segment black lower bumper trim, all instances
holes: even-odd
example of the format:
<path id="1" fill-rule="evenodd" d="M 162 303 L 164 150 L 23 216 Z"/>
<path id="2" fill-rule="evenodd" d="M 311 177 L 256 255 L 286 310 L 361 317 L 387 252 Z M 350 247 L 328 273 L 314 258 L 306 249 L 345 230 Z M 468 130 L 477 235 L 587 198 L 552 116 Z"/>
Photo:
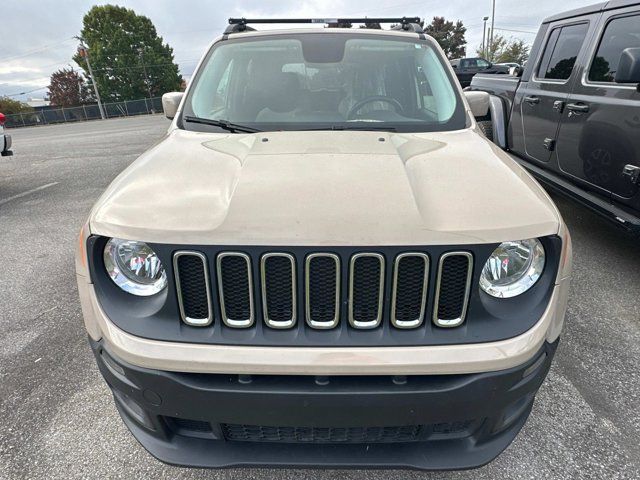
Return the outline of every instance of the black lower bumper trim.
<path id="1" fill-rule="evenodd" d="M 329 377 L 318 383 L 315 376 L 295 376 L 194 374 L 157 371 L 132 366 L 109 354 L 100 342 L 91 342 L 100 370 L 112 390 L 121 416 L 137 440 L 155 457 L 170 464 L 201 467 L 257 466 L 303 467 L 409 468 L 435 470 L 474 468 L 489 462 L 509 445 L 526 421 L 533 404 L 534 396 L 548 372 L 557 344 L 545 344 L 540 353 L 523 365 L 504 371 L 459 375 L 407 376 L 403 383 L 391 376 Z"/>

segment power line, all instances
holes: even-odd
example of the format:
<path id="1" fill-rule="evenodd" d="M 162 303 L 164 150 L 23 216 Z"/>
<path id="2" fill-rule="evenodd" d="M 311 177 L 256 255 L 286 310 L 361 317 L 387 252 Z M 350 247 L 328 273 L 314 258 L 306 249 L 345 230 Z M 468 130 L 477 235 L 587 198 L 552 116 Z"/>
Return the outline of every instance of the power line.
<path id="1" fill-rule="evenodd" d="M 94 69 L 94 72 L 102 71 L 119 70 L 131 70 L 143 68 L 158 67 L 168 66 L 175 65 L 174 63 L 165 63 L 161 64 L 156 64 L 140 65 L 117 67 L 108 67 L 100 69 Z M 4 94 L 0 95 L 0 97 L 12 97 L 24 95 L 37 91 L 49 88 L 49 84 L 45 86 L 39 87 L 34 89 L 22 92 L 15 93 L 9 94 Z M 181 65 L 186 65 L 198 62 L 200 60 L 198 59 L 191 60 L 180 62 Z M 78 73 L 82 73 L 82 71 L 78 69 L 71 67 L 72 70 Z"/>
<path id="2" fill-rule="evenodd" d="M 2 97 L 13 97 L 17 96 L 24 95 L 48 88 L 50 86 L 46 86 L 40 87 L 27 91 L 17 93 L 0 95 Z"/>
<path id="3" fill-rule="evenodd" d="M 512 32 L 523 33 L 532 34 L 536 34 L 538 33 L 533 31 L 529 31 L 514 29 L 510 29 L 495 27 L 495 30 L 505 31 Z"/>
<path id="4" fill-rule="evenodd" d="M 73 39 L 73 36 L 60 42 L 53 44 L 45 45 L 24 53 L 22 54 L 7 57 L 0 59 L 0 62 L 21 58 L 53 48 L 65 43 Z"/>
<path id="5" fill-rule="evenodd" d="M 128 70 L 139 69 L 143 68 L 156 67 L 169 66 L 176 65 L 176 63 L 170 62 L 169 63 L 155 64 L 145 64 L 128 66 L 112 67 L 106 67 L 98 69 L 94 69 L 95 72 L 101 71 L 122 70 Z M 190 60 L 179 62 L 182 64 L 186 64 L 193 63 L 199 61 L 199 59 Z"/>

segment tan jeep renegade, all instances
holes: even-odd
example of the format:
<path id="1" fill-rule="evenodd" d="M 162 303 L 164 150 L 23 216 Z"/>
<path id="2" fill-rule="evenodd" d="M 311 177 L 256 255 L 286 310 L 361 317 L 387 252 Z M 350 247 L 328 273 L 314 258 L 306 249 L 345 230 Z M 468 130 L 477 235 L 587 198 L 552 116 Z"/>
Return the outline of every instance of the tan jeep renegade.
<path id="1" fill-rule="evenodd" d="M 559 212 L 540 186 L 504 152 L 482 136 L 473 117 L 486 115 L 489 98 L 484 92 L 462 92 L 440 47 L 409 19 L 366 19 L 399 24 L 390 30 L 334 28 L 256 31 L 246 24 L 267 22 L 236 19 L 203 57 L 185 94 L 171 93 L 163 98 L 166 116 L 174 119 L 165 138 L 126 169 L 99 199 L 80 235 L 76 268 L 81 303 L 92 349 L 125 423 L 137 440 L 156 458 L 172 464 L 212 467 L 237 465 L 395 467 L 444 469 L 476 467 L 491 460 L 510 444 L 525 422 L 556 350 L 565 312 L 571 264 L 571 240 Z M 364 19 L 305 20 L 332 25 Z"/>

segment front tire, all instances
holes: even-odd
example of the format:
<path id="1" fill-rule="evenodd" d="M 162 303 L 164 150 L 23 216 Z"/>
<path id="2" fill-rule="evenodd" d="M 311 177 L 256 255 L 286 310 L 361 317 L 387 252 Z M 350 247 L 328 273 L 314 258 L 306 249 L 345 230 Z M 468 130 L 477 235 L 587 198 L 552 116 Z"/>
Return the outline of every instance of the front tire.
<path id="1" fill-rule="evenodd" d="M 479 121 L 477 122 L 478 126 L 487 139 L 488 139 L 493 142 L 494 138 L 493 137 L 493 125 L 491 120 L 485 120 L 483 121 Z"/>

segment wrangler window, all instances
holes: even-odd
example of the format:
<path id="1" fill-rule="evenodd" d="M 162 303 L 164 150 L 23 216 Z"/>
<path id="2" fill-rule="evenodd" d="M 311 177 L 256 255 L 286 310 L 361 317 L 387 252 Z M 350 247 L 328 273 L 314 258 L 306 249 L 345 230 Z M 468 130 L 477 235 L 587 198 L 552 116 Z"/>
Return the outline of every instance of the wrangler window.
<path id="1" fill-rule="evenodd" d="M 588 27 L 587 23 L 569 25 L 554 29 L 549 36 L 538 71 L 538 78 L 558 80 L 567 80 L 571 74 L 578 55 L 587 33 Z"/>
<path id="2" fill-rule="evenodd" d="M 640 47 L 640 15 L 636 15 L 614 19 L 608 24 L 604 32 L 597 51 L 590 68 L 588 79 L 595 82 L 613 82 L 622 53 L 627 48 Z"/>

